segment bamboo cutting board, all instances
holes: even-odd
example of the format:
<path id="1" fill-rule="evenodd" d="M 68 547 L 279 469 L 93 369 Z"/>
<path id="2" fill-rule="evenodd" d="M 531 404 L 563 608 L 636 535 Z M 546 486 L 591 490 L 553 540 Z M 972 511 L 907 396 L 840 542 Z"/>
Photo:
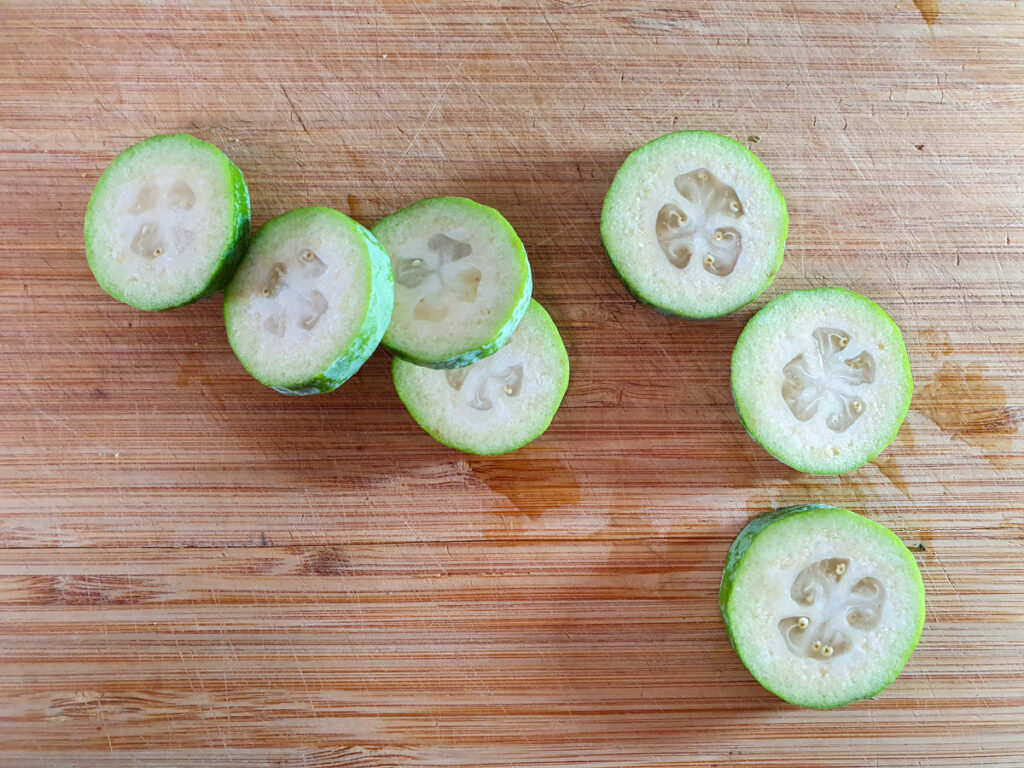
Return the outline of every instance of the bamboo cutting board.
<path id="1" fill-rule="evenodd" d="M 0 17 L 0 766 L 599 766 L 1024 766 L 1024 439 L 1024 295 L 1024 11 L 1017 2 L 864 2 L 518 3 L 490 2 L 64 4 L 6 0 Z M 218 298 L 165 314 L 141 314 L 102 295 L 85 265 L 80 226 L 91 186 L 115 153 L 146 135 L 183 130 L 221 145 L 249 178 L 255 225 L 294 206 L 329 204 L 367 223 L 426 195 L 466 195 L 503 211 L 531 252 L 537 295 L 563 330 L 573 367 L 565 404 L 545 437 L 513 455 L 480 460 L 438 446 L 415 426 L 392 390 L 383 353 L 333 395 L 288 400 L 246 377 L 225 341 Z M 759 688 L 731 651 L 718 615 L 717 585 L 728 544 L 748 519 L 776 506 L 810 501 L 847 506 L 893 528 L 917 553 L 929 596 L 925 636 L 902 677 L 878 698 L 829 713 L 796 710 Z M 789 201 L 792 228 L 785 263 L 773 288 L 754 305 L 720 321 L 697 323 L 664 317 L 632 301 L 607 263 L 597 235 L 601 198 L 628 150 L 681 127 L 717 130 L 750 145 L 765 161 Z M 897 440 L 876 462 L 841 478 L 804 477 L 771 459 L 743 433 L 728 391 L 728 354 L 750 313 L 780 291 L 831 284 L 845 285 L 882 303 L 905 331 L 916 377 L 914 406 Z"/>

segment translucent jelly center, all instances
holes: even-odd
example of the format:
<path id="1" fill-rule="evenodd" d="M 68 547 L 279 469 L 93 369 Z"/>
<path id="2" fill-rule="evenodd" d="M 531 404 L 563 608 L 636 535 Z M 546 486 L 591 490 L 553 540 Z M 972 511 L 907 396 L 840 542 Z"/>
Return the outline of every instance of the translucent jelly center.
<path id="1" fill-rule="evenodd" d="M 425 257 L 395 259 L 393 263 L 395 282 L 407 288 L 417 290 L 419 297 L 413 309 L 413 317 L 417 320 L 436 323 L 444 321 L 449 315 L 454 302 L 474 303 L 477 299 L 478 290 L 482 277 L 481 269 L 462 261 L 473 253 L 472 245 L 441 233 L 436 233 L 427 240 L 428 250 Z"/>
<path id="2" fill-rule="evenodd" d="M 475 410 L 488 411 L 494 407 L 496 399 L 503 397 L 513 399 L 519 396 L 522 387 L 524 370 L 522 363 L 499 367 L 491 364 L 486 360 L 462 368 L 446 370 L 445 375 L 447 382 L 452 389 L 464 393 L 466 403 Z"/>
<path id="3" fill-rule="evenodd" d="M 258 304 L 265 331 L 282 338 L 290 326 L 306 331 L 312 331 L 329 307 L 328 299 L 317 288 L 317 280 L 326 272 L 327 266 L 311 248 L 300 248 L 290 257 L 276 262 L 271 265 L 260 288 L 260 295 L 263 300 Z"/>
<path id="4" fill-rule="evenodd" d="M 658 241 L 669 263 L 682 271 L 695 255 L 706 271 L 717 276 L 728 276 L 736 267 L 742 248 L 742 236 L 738 229 L 728 225 L 744 216 L 744 208 L 734 189 L 717 178 L 707 169 L 699 168 L 675 177 L 674 183 L 681 199 L 676 202 L 664 204 L 658 213 L 655 229 Z"/>
<path id="5" fill-rule="evenodd" d="M 866 411 L 867 405 L 860 395 L 858 388 L 873 383 L 875 376 L 875 360 L 866 350 L 854 356 L 847 351 L 851 337 L 847 332 L 832 328 L 817 328 L 812 333 L 816 349 L 812 355 L 801 353 L 788 362 L 783 369 L 784 378 L 781 393 L 792 414 L 800 421 L 809 421 L 821 409 L 825 414 L 825 424 L 834 432 L 844 432 Z"/>
<path id="6" fill-rule="evenodd" d="M 791 588 L 790 597 L 800 608 L 800 613 L 782 619 L 778 626 L 787 646 L 795 655 L 827 660 L 843 655 L 853 647 L 855 636 L 871 631 L 879 624 L 886 599 L 885 589 L 878 579 L 867 575 L 854 581 L 847 578 L 852 562 L 846 558 L 830 558 L 815 562 L 799 572 Z"/>
<path id="7" fill-rule="evenodd" d="M 130 252 L 137 256 L 152 260 L 158 259 L 166 255 L 180 255 L 190 247 L 196 236 L 193 211 L 196 201 L 195 191 L 186 181 L 178 179 L 168 185 L 146 182 L 136 190 L 134 198 L 124 213 L 130 218 L 129 228 L 132 234 L 129 245 Z"/>

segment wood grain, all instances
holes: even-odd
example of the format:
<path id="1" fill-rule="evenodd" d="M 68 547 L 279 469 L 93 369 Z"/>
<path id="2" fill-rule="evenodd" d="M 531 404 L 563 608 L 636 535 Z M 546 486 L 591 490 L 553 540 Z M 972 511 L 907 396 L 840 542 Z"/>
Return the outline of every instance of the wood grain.
<path id="1" fill-rule="evenodd" d="M 851 3 L 760 0 L 671 3 L 528 2 L 71 4 L 22 1 L 0 3 L 0 766 L 670 766 L 1021 766 L 1024 762 L 1024 569 L 1021 564 L 1024 524 L 1024 297 L 1024 11 L 1012 1 Z M 285 400 L 248 379 L 226 346 L 218 299 L 155 316 L 110 301 L 91 279 L 80 244 L 83 209 L 96 177 L 118 150 L 150 134 L 186 130 L 224 147 L 250 180 L 255 224 L 299 204 L 330 204 L 366 223 L 426 195 L 462 194 L 502 209 L 528 245 L 539 297 L 563 330 L 573 365 L 569 394 L 549 433 L 513 456 L 477 460 L 444 449 L 418 430 L 392 391 L 383 354 L 332 396 Z M 901 678 L 877 699 L 827 714 L 792 709 L 760 689 L 731 653 L 717 614 L 716 585 L 727 546 L 746 520 L 777 505 L 814 501 L 846 505 L 889 526 L 918 551 L 929 597 L 924 639 Z M 792 234 L 777 284 L 755 305 L 719 322 L 691 323 L 661 316 L 631 301 L 608 265 L 597 237 L 600 200 L 626 152 L 651 138 L 681 127 L 718 130 L 750 145 L 766 162 L 789 201 Z M 772 294 L 827 283 L 848 286 L 881 302 L 905 330 L 916 379 L 914 407 L 896 443 L 871 465 L 838 479 L 803 477 L 775 462 L 750 441 L 736 420 L 728 388 L 728 354 L 747 317 Z"/>

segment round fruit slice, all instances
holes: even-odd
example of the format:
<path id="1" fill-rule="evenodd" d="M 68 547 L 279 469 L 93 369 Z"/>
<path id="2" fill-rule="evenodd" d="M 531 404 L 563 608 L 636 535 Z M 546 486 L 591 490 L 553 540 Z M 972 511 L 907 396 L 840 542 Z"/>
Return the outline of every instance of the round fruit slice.
<path id="1" fill-rule="evenodd" d="M 454 368 L 464 366 L 496 352 L 511 336 L 529 304 L 532 288 L 531 273 L 524 246 L 509 223 L 495 210 L 464 198 L 441 197 L 423 200 L 382 219 L 371 229 L 391 257 L 396 287 L 394 314 L 382 342 L 392 353 L 418 365 L 434 368 Z"/>
<path id="2" fill-rule="evenodd" d="M 633 151 L 619 169 L 605 198 L 601 219 L 601 235 L 606 251 L 625 285 L 639 300 L 669 313 L 692 318 L 718 317 L 737 310 L 753 300 L 770 285 L 782 262 L 789 221 L 785 202 L 767 169 L 753 153 L 730 138 L 704 131 L 686 131 L 667 134 Z"/>
<path id="3" fill-rule="evenodd" d="M 775 298 L 753 316 L 740 335 L 732 356 L 731 384 L 738 415 L 751 436 L 777 459 L 805 473 L 835 475 L 850 471 L 875 458 L 894 439 L 908 411 L 913 387 L 908 355 L 899 328 L 877 304 L 843 288 L 831 287 L 791 292 Z"/>
<path id="4" fill-rule="evenodd" d="M 392 276 L 389 259 L 369 230 L 338 211 L 322 207 L 295 209 L 267 222 L 256 234 L 242 263 L 226 290 L 224 309 L 228 339 L 243 366 L 260 382 L 285 394 L 317 394 L 335 389 L 355 373 L 377 347 L 389 321 L 394 301 Z"/>
<path id="5" fill-rule="evenodd" d="M 557 328 L 546 311 L 535 301 L 531 301 L 524 317 L 507 343 L 496 353 L 476 363 L 458 369 L 438 370 L 423 367 L 395 358 L 392 371 L 396 390 L 412 416 L 433 438 L 450 447 L 470 453 L 488 455 L 511 452 L 537 438 L 547 429 L 567 389 L 569 374 L 568 357 Z"/>
<path id="6" fill-rule="evenodd" d="M 896 679 L 919 640 L 925 616 L 924 587 L 914 556 L 889 529 L 847 510 L 819 505 L 782 508 L 754 520 L 744 528 L 730 548 L 720 587 L 720 608 L 730 639 L 742 662 L 763 687 L 794 705 L 823 709 L 839 707 L 876 694 Z"/>
<path id="7" fill-rule="evenodd" d="M 114 298 L 142 310 L 162 310 L 187 304 L 220 289 L 232 275 L 249 237 L 250 214 L 249 195 L 242 173 L 216 146 L 185 134 L 156 136 L 129 147 L 116 157 L 101 176 L 91 195 L 85 217 L 84 236 L 88 264 L 101 288 Z"/>

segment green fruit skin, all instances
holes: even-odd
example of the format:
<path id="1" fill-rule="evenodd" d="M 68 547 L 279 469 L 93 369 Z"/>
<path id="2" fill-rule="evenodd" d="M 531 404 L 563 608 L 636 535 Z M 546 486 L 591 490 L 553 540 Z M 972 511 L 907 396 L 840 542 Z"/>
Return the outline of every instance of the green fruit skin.
<path id="1" fill-rule="evenodd" d="M 324 207 L 308 207 L 293 210 L 267 221 L 253 239 L 254 244 L 261 235 L 286 222 L 288 217 L 298 214 L 326 214 L 341 219 L 345 225 L 357 228 L 365 241 L 370 267 L 370 296 L 365 317 L 357 334 L 347 349 L 324 371 L 306 380 L 285 385 L 263 379 L 239 358 L 246 370 L 258 381 L 282 394 L 297 396 L 327 393 L 336 389 L 355 374 L 377 348 L 389 323 L 394 305 L 394 284 L 390 260 L 383 248 L 369 230 L 339 211 Z M 225 302 L 225 320 L 227 316 L 228 298 Z"/>
<path id="2" fill-rule="evenodd" d="M 541 322 L 556 342 L 560 361 L 559 370 L 561 374 L 556 384 L 559 393 L 558 402 L 539 428 L 530 434 L 526 439 L 513 441 L 491 451 L 479 451 L 468 445 L 462 445 L 445 438 L 438 429 L 431 427 L 426 413 L 419 407 L 420 403 L 417 398 L 409 397 L 399 382 L 402 368 L 407 362 L 397 357 L 393 359 L 392 366 L 393 382 L 400 399 L 419 426 L 438 442 L 447 447 L 466 453 L 483 456 L 507 454 L 521 448 L 541 436 L 548 428 L 560 406 L 568 387 L 570 373 L 568 355 L 557 327 L 547 311 L 535 300 L 530 300 L 528 307 L 538 312 Z"/>
<path id="3" fill-rule="evenodd" d="M 623 183 L 618 172 L 604 198 L 601 221 L 601 237 L 603 246 L 618 276 L 631 295 L 639 302 L 656 310 L 665 315 L 697 320 L 723 317 L 742 308 L 754 300 L 771 285 L 783 262 L 786 238 L 788 234 L 789 217 L 784 196 L 774 183 L 771 174 L 761 160 L 744 145 L 728 137 L 711 132 L 698 130 L 689 130 L 670 133 L 653 140 L 631 152 L 620 168 L 625 166 L 631 158 L 650 149 L 659 143 L 680 135 L 701 134 L 712 136 L 722 144 L 732 146 L 741 150 L 750 160 L 752 165 L 771 181 L 771 186 L 783 215 L 782 224 L 783 234 L 773 267 L 767 278 L 751 298 L 728 309 L 717 313 L 685 312 L 655 303 L 643 295 L 640 288 L 631 283 L 619 270 L 612 255 L 612 248 L 608 245 L 612 234 L 605 228 L 605 212 L 610 210 L 619 187 Z"/>
<path id="4" fill-rule="evenodd" d="M 229 282 L 247 248 L 250 234 L 250 198 L 248 188 L 241 170 L 216 146 L 187 134 L 182 133 L 155 136 L 131 146 L 118 155 L 100 177 L 90 197 L 85 216 L 84 237 L 87 261 L 94 276 L 100 286 L 108 295 L 121 302 L 145 311 L 161 311 L 187 305 L 218 292 Z M 222 158 L 227 181 L 227 187 L 232 193 L 231 232 L 224 250 L 217 259 L 217 266 L 209 280 L 199 292 L 183 301 L 145 306 L 130 303 L 113 285 L 108 283 L 94 265 L 96 248 L 90 234 L 93 229 L 94 203 L 98 193 L 107 183 L 109 169 L 122 158 L 128 159 L 144 144 L 167 141 L 168 140 L 183 141 L 215 150 Z"/>
<path id="5" fill-rule="evenodd" d="M 765 514 L 748 523 L 737 537 L 729 549 L 721 580 L 719 595 L 720 612 L 731 644 L 743 664 L 766 690 L 778 696 L 764 681 L 757 677 L 734 638 L 728 614 L 728 605 L 734 585 L 742 566 L 744 556 L 758 535 L 772 524 L 793 516 L 828 510 L 853 515 L 857 514 L 845 509 L 819 504 L 810 504 L 784 507 Z M 873 691 L 864 695 L 830 705 L 822 705 L 779 696 L 789 703 L 800 707 L 823 710 L 840 708 L 853 702 L 875 696 L 887 687 L 897 678 L 919 641 L 924 626 L 924 609 L 914 629 L 914 639 L 892 676 L 883 682 Z M 913 555 L 892 531 L 862 516 L 857 516 L 876 526 L 898 544 L 904 556 L 913 566 L 913 572 L 917 574 L 916 586 L 916 602 L 923 606 L 925 602 L 925 592 L 922 578 Z"/>
<path id="6" fill-rule="evenodd" d="M 731 377 L 730 386 L 738 416 L 747 434 L 777 460 L 803 473 L 821 476 L 837 476 L 856 469 L 874 460 L 887 447 L 894 441 L 909 411 L 912 398 L 913 380 L 910 364 L 902 334 L 898 326 L 878 304 L 848 289 L 833 286 L 789 292 L 776 297 L 751 317 L 738 338 L 731 360 Z M 755 318 L 781 299 L 793 293 L 830 292 L 851 296 L 868 303 L 876 310 L 878 315 L 886 320 L 894 330 L 904 352 L 901 363 L 902 371 L 908 384 L 907 393 L 900 418 L 891 431 L 879 445 L 877 449 L 862 461 L 856 460 L 835 470 L 823 471 L 818 468 L 785 459 L 778 452 L 763 442 L 753 433 L 736 397 L 736 382 L 738 374 L 735 362 L 740 343 Z"/>
<path id="7" fill-rule="evenodd" d="M 450 201 L 465 205 L 471 205 L 496 213 L 513 245 L 522 253 L 526 276 L 522 295 L 496 336 L 486 343 L 455 356 L 439 360 L 421 356 L 414 350 L 400 347 L 385 340 L 381 344 L 394 356 L 416 365 L 436 369 L 453 369 L 467 366 L 497 352 L 509 339 L 529 307 L 532 295 L 532 272 L 525 247 L 510 223 L 495 209 L 483 205 L 467 198 L 450 197 L 425 198 L 378 221 L 370 230 L 373 231 L 392 216 L 400 215 L 416 207 L 441 201 Z"/>

